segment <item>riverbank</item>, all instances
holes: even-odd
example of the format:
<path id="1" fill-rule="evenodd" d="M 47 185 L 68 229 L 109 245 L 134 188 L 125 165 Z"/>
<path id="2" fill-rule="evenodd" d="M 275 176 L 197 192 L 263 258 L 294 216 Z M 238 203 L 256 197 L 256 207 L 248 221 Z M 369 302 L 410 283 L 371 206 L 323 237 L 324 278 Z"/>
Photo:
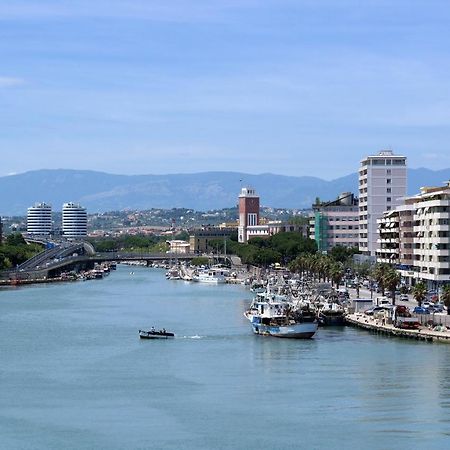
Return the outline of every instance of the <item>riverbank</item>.
<path id="1" fill-rule="evenodd" d="M 442 342 L 450 344 L 450 331 L 437 331 L 424 327 L 414 330 L 396 328 L 392 323 L 384 322 L 383 319 L 374 318 L 363 313 L 355 313 L 353 314 L 348 314 L 345 319 L 347 324 L 368 330 L 381 335 L 406 338 L 430 342 Z"/>

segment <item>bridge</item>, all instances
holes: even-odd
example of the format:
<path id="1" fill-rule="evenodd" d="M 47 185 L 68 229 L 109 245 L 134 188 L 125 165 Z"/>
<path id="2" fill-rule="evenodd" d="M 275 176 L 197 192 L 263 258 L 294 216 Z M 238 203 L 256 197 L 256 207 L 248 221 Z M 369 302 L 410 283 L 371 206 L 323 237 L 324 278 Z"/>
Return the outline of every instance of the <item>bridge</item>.
<path id="1" fill-rule="evenodd" d="M 4 271 L 0 273 L 0 279 L 7 280 L 28 280 L 48 278 L 53 278 L 58 276 L 63 272 L 72 271 L 89 270 L 94 268 L 95 264 L 106 262 L 139 261 L 144 261 L 149 265 L 153 262 L 172 261 L 176 260 L 181 261 L 190 261 L 195 257 L 203 256 L 220 261 L 230 260 L 230 256 L 201 255 L 193 253 L 184 254 L 172 253 L 153 253 L 131 252 L 110 252 L 96 253 L 91 244 L 84 242 L 78 242 L 76 243 L 64 243 L 44 251 L 36 255 L 19 266 L 14 270 Z"/>

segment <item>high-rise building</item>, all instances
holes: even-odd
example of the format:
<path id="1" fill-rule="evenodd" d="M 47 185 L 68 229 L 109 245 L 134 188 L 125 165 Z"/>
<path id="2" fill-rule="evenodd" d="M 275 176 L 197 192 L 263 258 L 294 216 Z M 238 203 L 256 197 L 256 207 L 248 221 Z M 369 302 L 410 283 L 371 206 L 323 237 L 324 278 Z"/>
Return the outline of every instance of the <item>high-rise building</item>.
<path id="1" fill-rule="evenodd" d="M 369 156 L 362 160 L 359 172 L 359 250 L 364 256 L 375 258 L 376 253 L 378 236 L 377 231 L 377 220 L 381 217 L 384 212 L 396 208 L 401 202 L 401 198 L 406 196 L 407 192 L 407 176 L 406 157 L 396 155 L 391 151 L 382 151 L 377 155 Z"/>
<path id="2" fill-rule="evenodd" d="M 47 235 L 51 234 L 52 230 L 52 206 L 45 203 L 37 203 L 33 206 L 27 209 L 27 233 L 37 235 Z"/>
<path id="3" fill-rule="evenodd" d="M 358 199 L 351 192 L 345 192 L 339 196 L 336 200 L 312 205 L 314 216 L 310 221 L 310 238 L 316 240 L 318 251 L 325 252 L 336 246 L 353 247 L 358 247 L 359 243 L 358 221 L 359 221 Z"/>
<path id="4" fill-rule="evenodd" d="M 238 239 L 239 242 L 244 243 L 248 241 L 247 232 L 247 227 L 259 225 L 260 209 L 260 200 L 254 189 L 249 187 L 243 187 L 239 196 L 239 216 Z"/>
<path id="5" fill-rule="evenodd" d="M 2 244 L 3 240 L 3 223 L 1 217 L 0 218 L 0 244 Z"/>
<path id="6" fill-rule="evenodd" d="M 62 216 L 62 232 L 63 236 L 69 239 L 75 239 L 84 238 L 87 234 L 87 213 L 85 208 L 78 204 L 70 202 L 63 205 Z"/>

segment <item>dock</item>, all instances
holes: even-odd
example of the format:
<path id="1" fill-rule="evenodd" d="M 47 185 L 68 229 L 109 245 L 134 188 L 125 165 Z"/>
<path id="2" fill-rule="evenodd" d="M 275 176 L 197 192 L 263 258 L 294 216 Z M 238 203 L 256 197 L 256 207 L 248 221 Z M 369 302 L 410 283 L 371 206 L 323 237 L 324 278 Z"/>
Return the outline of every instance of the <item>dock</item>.
<path id="1" fill-rule="evenodd" d="M 403 329 L 395 327 L 394 325 L 387 320 L 385 320 L 378 318 L 374 318 L 363 313 L 355 313 L 346 315 L 345 319 L 347 324 L 355 326 L 381 335 L 411 339 L 429 342 L 439 342 L 450 343 L 450 331 L 435 331 L 426 327 L 422 327 L 416 330 Z"/>

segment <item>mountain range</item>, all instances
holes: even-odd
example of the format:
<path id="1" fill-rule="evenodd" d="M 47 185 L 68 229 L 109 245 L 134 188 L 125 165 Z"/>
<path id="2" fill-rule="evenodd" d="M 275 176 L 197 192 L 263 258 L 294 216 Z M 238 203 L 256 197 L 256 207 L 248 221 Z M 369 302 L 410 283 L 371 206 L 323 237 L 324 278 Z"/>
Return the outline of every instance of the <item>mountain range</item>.
<path id="1" fill-rule="evenodd" d="M 189 174 L 151 175 L 118 175 L 93 171 L 60 169 L 50 170 L 44 169 L 19 174 L 0 177 L 0 216 L 26 215 L 27 208 L 37 202 L 51 203 L 54 211 L 61 210 L 62 204 L 71 201 L 81 204 L 86 207 L 89 213 L 131 209 L 142 210 L 153 208 L 168 208 L 183 207 L 203 211 L 235 206 L 241 186 L 248 185 L 254 187 L 260 196 L 262 205 L 281 208 L 309 208 L 317 197 L 323 200 L 334 200 L 340 193 L 348 191 L 357 193 L 359 176 L 355 173 L 329 181 L 315 177 L 303 176 L 298 177 L 278 175 L 268 173 L 256 175 L 234 172 L 208 172 Z M 421 186 L 440 186 L 450 178 L 450 168 L 434 171 L 427 168 L 408 169 L 408 195 L 417 194 Z"/>

